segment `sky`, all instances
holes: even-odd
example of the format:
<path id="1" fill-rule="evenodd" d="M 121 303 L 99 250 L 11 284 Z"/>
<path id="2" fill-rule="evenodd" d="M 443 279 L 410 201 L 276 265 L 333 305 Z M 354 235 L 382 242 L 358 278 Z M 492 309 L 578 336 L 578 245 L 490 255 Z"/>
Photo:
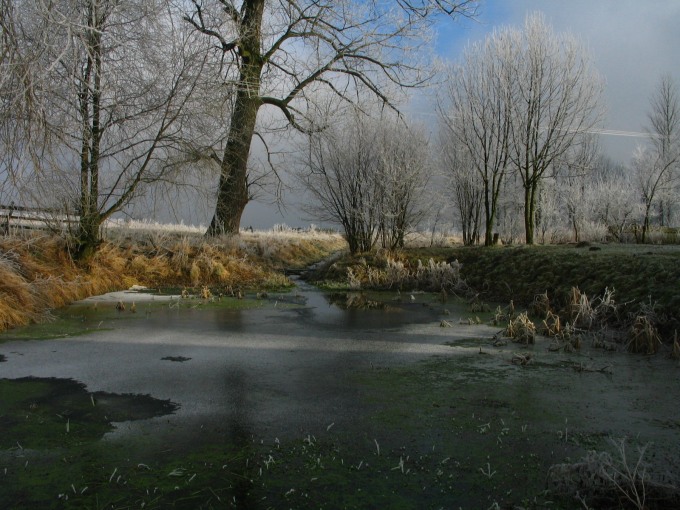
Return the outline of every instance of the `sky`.
<path id="1" fill-rule="evenodd" d="M 663 74 L 670 74 L 680 87 L 680 0 L 482 0 L 476 20 L 462 19 L 451 22 L 442 22 L 437 27 L 436 53 L 443 60 L 457 61 L 468 42 L 482 41 L 497 26 L 521 27 L 527 14 L 538 11 L 543 13 L 556 32 L 568 32 L 579 38 L 590 53 L 596 68 L 605 80 L 604 98 L 606 111 L 603 129 L 636 133 L 644 131 L 650 98 L 654 93 Z M 268 207 L 251 202 L 244 213 L 242 227 L 268 228 L 280 222 L 295 227 L 309 225 L 310 221 L 291 205 L 282 215 L 276 207 Z M 615 136 L 600 136 L 600 143 L 604 153 L 625 164 L 637 146 L 646 142 L 643 137 Z M 433 110 L 420 104 L 414 111 L 421 121 L 433 120 Z M 431 89 L 428 94 L 435 95 Z"/>
<path id="2" fill-rule="evenodd" d="M 436 51 L 443 59 L 456 61 L 468 42 L 483 40 L 496 26 L 509 26 L 521 27 L 527 14 L 538 11 L 543 13 L 556 32 L 568 32 L 580 39 L 591 56 L 595 67 L 605 79 L 604 97 L 606 112 L 603 128 L 611 130 L 633 132 L 644 131 L 650 100 L 663 74 L 670 74 L 680 84 L 680 0 L 487 0 L 482 2 L 477 19 L 440 25 Z M 602 136 L 601 143 L 604 151 L 617 160 L 627 162 L 636 145 L 644 142 L 643 138 Z"/>

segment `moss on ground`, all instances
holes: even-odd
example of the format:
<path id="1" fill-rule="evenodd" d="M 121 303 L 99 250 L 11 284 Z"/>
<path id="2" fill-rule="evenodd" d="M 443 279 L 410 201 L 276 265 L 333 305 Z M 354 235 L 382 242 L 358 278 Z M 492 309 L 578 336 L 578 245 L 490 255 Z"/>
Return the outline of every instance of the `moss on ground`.
<path id="1" fill-rule="evenodd" d="M 558 311 L 566 305 L 572 287 L 577 287 L 591 299 L 604 293 L 605 289 L 614 289 L 614 299 L 621 307 L 621 320 L 627 320 L 643 306 L 653 307 L 660 321 L 665 339 L 672 338 L 673 331 L 680 328 L 680 289 L 677 284 L 680 280 L 680 246 L 624 245 L 573 245 L 527 246 L 522 245 L 502 247 L 409 248 L 401 251 L 393 256 L 415 268 L 419 260 L 452 261 L 456 260 L 462 263 L 461 276 L 483 301 L 507 303 L 512 299 L 517 306 L 528 307 L 537 295 L 547 292 L 553 308 Z M 347 283 L 347 268 L 362 265 L 384 267 L 384 254 L 365 254 L 360 257 L 345 257 L 315 276 L 318 280 L 337 287 L 339 282 Z"/>

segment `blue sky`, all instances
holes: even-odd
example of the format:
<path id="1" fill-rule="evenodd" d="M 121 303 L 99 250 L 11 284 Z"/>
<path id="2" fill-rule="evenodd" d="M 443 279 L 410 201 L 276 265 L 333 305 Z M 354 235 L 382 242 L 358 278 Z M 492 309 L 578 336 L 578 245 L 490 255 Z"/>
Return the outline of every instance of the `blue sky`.
<path id="1" fill-rule="evenodd" d="M 440 23 L 436 51 L 442 58 L 455 61 L 469 41 L 483 40 L 496 26 L 522 26 L 527 13 L 542 11 L 556 32 L 569 32 L 579 38 L 591 54 L 596 68 L 603 76 L 606 82 L 604 94 L 606 113 L 603 127 L 607 129 L 636 132 L 644 131 L 650 97 L 654 92 L 662 74 L 671 74 L 680 87 L 680 0 L 482 0 L 477 19 Z M 603 136 L 601 142 L 603 149 L 620 162 L 627 162 L 636 145 L 644 143 L 644 139 L 636 138 Z"/>

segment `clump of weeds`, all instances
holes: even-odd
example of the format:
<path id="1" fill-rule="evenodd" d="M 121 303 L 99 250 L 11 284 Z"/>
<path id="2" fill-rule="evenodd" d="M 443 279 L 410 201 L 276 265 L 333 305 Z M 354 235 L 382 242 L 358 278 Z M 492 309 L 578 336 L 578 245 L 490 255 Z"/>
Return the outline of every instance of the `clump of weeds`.
<path id="1" fill-rule="evenodd" d="M 535 325 L 529 318 L 527 312 L 522 312 L 515 319 L 510 320 L 504 332 L 505 336 L 512 338 L 514 342 L 527 345 L 535 343 L 536 329 Z"/>

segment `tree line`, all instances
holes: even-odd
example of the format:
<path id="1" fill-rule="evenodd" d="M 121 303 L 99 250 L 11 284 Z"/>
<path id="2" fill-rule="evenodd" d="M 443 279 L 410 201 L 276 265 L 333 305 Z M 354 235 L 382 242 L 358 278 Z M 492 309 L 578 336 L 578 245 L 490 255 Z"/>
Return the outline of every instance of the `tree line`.
<path id="1" fill-rule="evenodd" d="M 421 94 L 439 73 L 431 56 L 431 35 L 442 18 L 475 17 L 476 0 L 399 0 L 392 2 L 341 0 L 0 0 L 0 197 L 21 195 L 47 207 L 60 207 L 80 218 L 75 237 L 76 255 L 87 258 L 101 241 L 101 226 L 107 218 L 159 190 L 188 186 L 209 190 L 215 204 L 208 235 L 237 233 L 245 206 L 261 186 L 277 188 L 283 184 L 282 171 L 290 163 L 279 158 L 282 134 L 297 133 L 296 182 L 307 190 L 306 210 L 317 218 L 341 225 L 353 251 L 402 246 L 406 235 L 451 203 L 465 242 L 491 244 L 496 231 L 507 240 L 519 240 L 517 224 L 521 217 L 525 243 L 544 241 L 557 225 L 568 225 L 577 240 L 602 224 L 610 236 L 621 238 L 634 221 L 640 224 L 640 240 L 645 241 L 654 223 L 674 223 L 678 165 L 677 89 L 671 78 L 664 78 L 650 106 L 650 144 L 636 152 L 629 168 L 623 169 L 600 157 L 593 134 L 601 123 L 602 82 L 582 45 L 572 36 L 556 34 L 539 14 L 528 16 L 524 27 L 501 29 L 467 48 L 461 61 L 449 67 L 438 98 L 436 136 L 407 120 L 401 108 L 409 94 Z M 625 192 L 640 199 L 623 199 Z"/>
<path id="2" fill-rule="evenodd" d="M 2 74 L 0 92 L 2 99 L 2 175 L 6 184 L 39 195 L 38 201 L 59 200 L 78 213 L 80 220 L 77 242 L 79 256 L 87 256 L 99 244 L 101 222 L 159 183 L 189 181 L 194 167 L 208 168 L 215 177 L 215 209 L 208 234 L 238 233 L 241 215 L 261 177 L 248 165 L 254 140 L 269 152 L 269 132 L 290 128 L 305 134 L 325 128 L 312 123 L 316 110 L 329 104 L 357 104 L 360 97 L 370 96 L 385 108 L 397 110 L 396 99 L 402 89 L 424 86 L 433 72 L 418 59 L 427 44 L 427 35 L 438 17 L 473 16 L 477 3 L 472 0 L 399 0 L 395 3 L 354 1 L 298 0 L 1 0 L 0 11 Z M 269 158 L 264 173 L 276 174 L 277 169 Z M 263 109 L 268 108 L 269 122 L 257 122 Z"/>
<path id="3" fill-rule="evenodd" d="M 441 126 L 440 141 L 446 166 L 450 172 L 456 207 L 466 244 L 476 243 L 483 225 L 485 245 L 493 243 L 492 233 L 500 230 L 507 238 L 516 239 L 516 229 L 507 224 L 507 216 L 517 216 L 514 210 L 524 212 L 524 241 L 530 245 L 536 240 L 537 228 L 543 242 L 547 234 L 579 242 L 588 229 L 590 238 L 601 239 L 607 236 L 622 241 L 628 228 L 639 227 L 635 232 L 638 241 L 646 242 L 653 218 L 662 226 L 678 220 L 674 217 L 680 152 L 680 105 L 676 86 L 669 76 L 662 77 L 656 95 L 651 98 L 647 131 L 649 142 L 646 147 L 637 149 L 628 168 L 619 168 L 600 154 L 595 134 L 601 123 L 602 82 L 580 42 L 568 35 L 555 34 L 540 13 L 528 16 L 523 29 L 507 28 L 496 30 L 483 41 L 467 48 L 460 63 L 450 70 L 450 78 L 439 104 Z M 524 197 L 520 204 L 515 197 Z"/>

